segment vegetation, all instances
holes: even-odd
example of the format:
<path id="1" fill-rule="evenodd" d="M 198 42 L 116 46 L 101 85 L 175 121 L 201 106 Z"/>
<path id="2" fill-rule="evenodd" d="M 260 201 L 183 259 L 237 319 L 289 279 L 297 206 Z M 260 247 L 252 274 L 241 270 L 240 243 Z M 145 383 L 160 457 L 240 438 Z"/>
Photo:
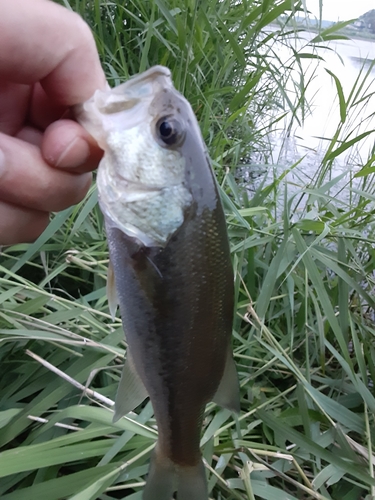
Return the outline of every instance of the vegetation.
<path id="1" fill-rule="evenodd" d="M 64 4 L 80 13 L 91 24 L 109 81 L 113 85 L 157 62 L 171 67 L 176 86 L 186 95 L 196 112 L 219 179 L 228 221 L 236 283 L 236 315 L 234 325 L 234 349 L 241 386 L 241 413 L 238 419 L 211 403 L 206 408 L 202 445 L 212 498 L 225 500 L 296 499 L 368 500 L 375 497 L 374 454 L 375 369 L 374 318 L 374 254 L 375 148 L 364 161 L 354 151 L 374 131 L 368 126 L 372 117 L 371 67 L 361 71 L 349 95 L 344 95 L 340 81 L 331 73 L 339 105 L 337 132 L 328 141 L 318 170 L 309 183 L 288 180 L 293 172 L 298 176 L 299 161 L 273 177 L 266 175 L 250 195 L 249 189 L 236 182 L 240 166 L 266 165 L 270 157 L 270 131 L 282 125 L 282 119 L 302 121 L 310 109 L 304 97 L 309 82 L 302 62 L 319 60 L 315 46 L 335 38 L 335 28 L 327 29 L 308 42 L 293 43 L 298 34 L 283 27 L 267 29 L 282 13 L 291 16 L 303 12 L 300 2 L 293 0 L 234 1 L 154 0 L 105 1 L 65 0 Z M 111 409 L 126 348 L 120 319 L 110 317 L 105 294 L 105 280 L 108 258 L 102 220 L 94 186 L 83 203 L 56 215 L 43 235 L 33 244 L 2 248 L 0 268 L 0 497 L 4 500 L 76 500 L 124 498 L 140 500 L 156 430 L 150 403 L 113 425 Z M 336 176 L 334 165 L 344 153 L 354 166 Z M 290 46 L 291 59 L 280 61 L 279 47 Z"/>
<path id="2" fill-rule="evenodd" d="M 359 22 L 360 20 L 362 26 L 360 27 L 365 30 L 367 30 L 366 29 L 374 35 L 375 35 L 375 9 L 373 9 L 360 16 L 359 18 Z"/>

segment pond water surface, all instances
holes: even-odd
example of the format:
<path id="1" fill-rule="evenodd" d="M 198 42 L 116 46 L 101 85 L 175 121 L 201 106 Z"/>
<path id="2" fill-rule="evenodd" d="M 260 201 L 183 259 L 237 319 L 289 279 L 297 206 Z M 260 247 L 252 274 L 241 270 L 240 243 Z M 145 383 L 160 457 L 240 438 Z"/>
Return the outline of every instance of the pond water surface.
<path id="1" fill-rule="evenodd" d="M 357 97 L 350 101 L 358 103 L 348 107 L 346 118 L 342 127 L 341 140 L 350 140 L 362 133 L 375 129 L 375 67 L 371 68 L 371 61 L 375 61 L 375 42 L 359 40 L 340 40 L 322 44 L 314 53 L 322 57 L 323 61 L 316 59 L 301 59 L 305 80 L 310 80 L 306 93 L 306 99 L 310 104 L 310 111 L 299 125 L 295 120 L 290 128 L 290 117 L 286 117 L 281 125 L 271 136 L 272 156 L 264 173 L 255 182 L 255 186 L 264 178 L 264 174 L 271 178 L 276 176 L 302 158 L 303 159 L 296 169 L 288 176 L 288 185 L 297 189 L 310 183 L 320 166 L 330 141 L 340 123 L 340 109 L 335 80 L 326 70 L 335 74 L 341 83 L 346 102 L 354 88 L 359 92 Z M 374 146 L 375 133 L 371 135 L 337 157 L 332 170 L 333 178 L 344 171 L 355 173 L 366 163 Z M 313 53 L 313 49 L 306 44 L 317 35 L 306 31 L 292 42 L 296 50 Z M 292 51 L 285 46 L 280 44 L 278 55 L 283 62 L 287 62 L 292 56 Z M 337 187 L 338 192 L 348 180 L 343 178 Z M 286 90 L 294 97 L 293 85 Z M 359 91 L 359 86 L 364 80 L 363 89 Z M 371 97 L 361 100 L 364 95 Z"/>

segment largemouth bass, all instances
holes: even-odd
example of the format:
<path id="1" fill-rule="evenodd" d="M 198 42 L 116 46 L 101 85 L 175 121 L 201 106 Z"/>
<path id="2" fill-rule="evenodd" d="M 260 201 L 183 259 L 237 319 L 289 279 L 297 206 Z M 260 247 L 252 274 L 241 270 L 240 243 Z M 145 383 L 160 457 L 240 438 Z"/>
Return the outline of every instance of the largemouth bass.
<path id="1" fill-rule="evenodd" d="M 233 411 L 239 411 L 239 386 L 230 344 L 233 314 L 233 277 L 225 219 L 214 176 L 197 121 L 189 103 L 172 85 L 170 70 L 161 66 L 156 66 L 111 90 L 96 92 L 92 99 L 83 104 L 77 117 L 105 151 L 97 177 L 100 206 L 104 216 L 116 290 L 128 346 L 127 357 L 116 398 L 114 420 L 132 410 L 150 395 L 158 428 L 158 440 L 152 456 L 149 473 L 143 496 L 143 500 L 170 500 L 176 490 L 178 500 L 208 500 L 205 472 L 200 453 L 200 436 L 205 405 L 212 400 Z M 109 277 L 109 307 L 114 308 L 115 294 Z"/>

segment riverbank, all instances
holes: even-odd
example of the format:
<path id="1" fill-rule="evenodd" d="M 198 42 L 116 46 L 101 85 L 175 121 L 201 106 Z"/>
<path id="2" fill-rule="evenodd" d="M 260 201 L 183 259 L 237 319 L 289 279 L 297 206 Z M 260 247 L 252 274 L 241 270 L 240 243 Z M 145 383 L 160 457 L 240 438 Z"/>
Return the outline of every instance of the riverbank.
<path id="1" fill-rule="evenodd" d="M 297 31 L 307 31 L 315 34 L 326 33 L 334 33 L 334 36 L 341 36 L 350 38 L 356 40 L 362 40 L 366 41 L 375 42 L 375 34 L 365 29 L 361 30 L 347 24 L 347 22 L 342 22 L 336 23 L 332 22 L 330 26 L 320 27 L 316 19 L 312 19 L 311 21 L 299 21 L 299 22 L 291 20 L 287 23 L 287 26 Z"/>

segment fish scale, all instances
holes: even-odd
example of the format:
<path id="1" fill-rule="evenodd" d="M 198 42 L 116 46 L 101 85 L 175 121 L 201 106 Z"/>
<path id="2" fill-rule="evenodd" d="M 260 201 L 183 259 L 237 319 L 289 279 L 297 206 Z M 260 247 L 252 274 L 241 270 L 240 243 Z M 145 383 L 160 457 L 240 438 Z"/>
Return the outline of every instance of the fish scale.
<path id="1" fill-rule="evenodd" d="M 116 398 L 115 420 L 134 409 L 147 395 L 151 399 L 158 427 L 158 440 L 152 456 L 149 473 L 143 496 L 143 500 L 170 500 L 176 490 L 178 500 L 208 500 L 207 484 L 199 446 L 205 405 L 212 400 L 233 411 L 239 411 L 239 387 L 230 344 L 233 316 L 234 281 L 225 218 L 216 183 L 196 119 L 190 105 L 173 87 L 168 69 L 157 66 L 131 79 L 120 87 L 106 93 L 100 91 L 77 112 L 79 120 L 98 141 L 105 151 L 98 177 L 99 202 L 105 217 L 109 250 L 122 321 L 128 344 L 127 357 Z M 147 208 L 148 179 L 159 179 L 152 192 L 153 202 L 159 207 L 152 215 Z M 188 194 L 176 202 L 163 195 L 171 186 Z M 111 194 L 119 193 L 119 201 L 113 202 Z M 163 216 L 155 232 L 159 210 Z M 124 144 L 131 144 L 129 155 Z M 111 289 L 108 297 L 115 297 Z M 175 213 L 182 213 L 181 219 Z"/>

